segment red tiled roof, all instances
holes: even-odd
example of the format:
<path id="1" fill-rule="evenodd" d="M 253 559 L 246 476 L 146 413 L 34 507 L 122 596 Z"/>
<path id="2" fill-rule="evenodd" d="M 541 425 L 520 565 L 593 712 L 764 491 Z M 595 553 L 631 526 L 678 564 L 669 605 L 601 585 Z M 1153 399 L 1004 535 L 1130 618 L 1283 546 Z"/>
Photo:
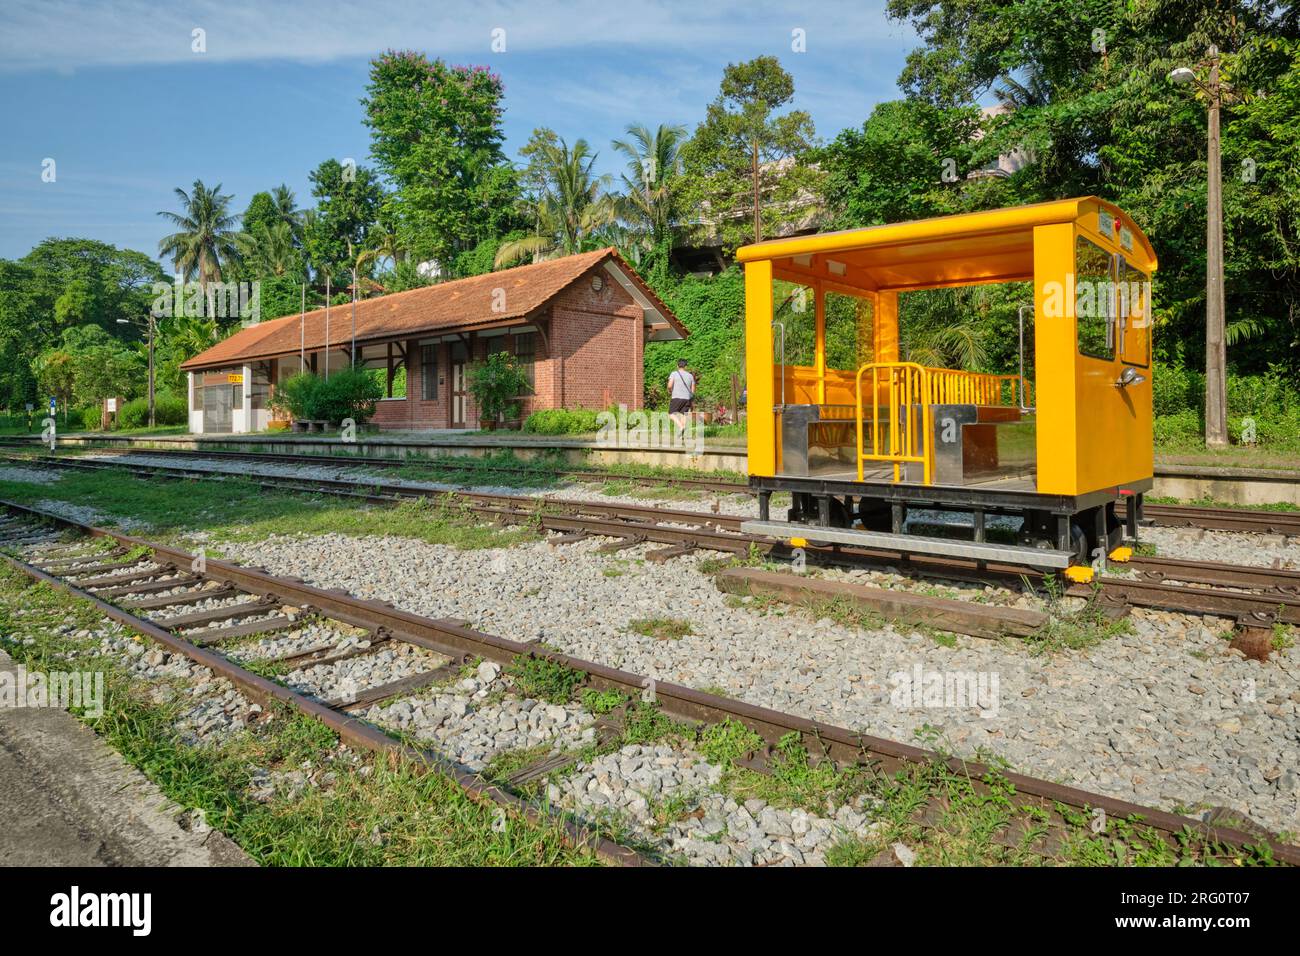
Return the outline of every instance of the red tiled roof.
<path id="1" fill-rule="evenodd" d="M 683 338 L 688 334 L 670 310 L 624 261 L 612 246 L 608 248 L 359 301 L 356 305 L 356 341 L 360 343 L 403 336 L 466 329 L 530 317 L 571 284 L 608 260 L 616 265 Z M 181 364 L 186 370 L 224 366 L 299 352 L 304 337 L 308 352 L 325 346 L 325 309 L 308 312 L 302 322 L 296 314 L 250 326 Z M 330 346 L 349 344 L 352 334 L 351 303 L 330 308 Z"/>

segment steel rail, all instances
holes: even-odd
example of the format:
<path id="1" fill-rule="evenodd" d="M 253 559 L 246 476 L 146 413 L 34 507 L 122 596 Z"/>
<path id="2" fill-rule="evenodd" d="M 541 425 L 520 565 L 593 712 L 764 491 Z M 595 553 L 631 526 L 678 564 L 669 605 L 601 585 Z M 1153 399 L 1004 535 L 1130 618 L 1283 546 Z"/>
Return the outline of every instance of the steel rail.
<path id="1" fill-rule="evenodd" d="M 910 766 L 940 764 L 968 780 L 976 790 L 988 790 L 983 778 L 994 771 L 986 765 L 708 693 L 669 682 L 663 682 L 542 647 L 486 633 L 450 622 L 428 619 L 383 603 L 355 598 L 341 591 L 320 589 L 297 579 L 276 577 L 262 570 L 207 558 L 205 577 L 257 594 L 275 595 L 289 604 L 315 609 L 325 617 L 371 629 L 451 657 L 470 654 L 505 665 L 524 655 L 585 673 L 592 688 L 616 690 L 634 698 L 648 688 L 665 713 L 691 721 L 707 723 L 737 720 L 766 741 L 765 752 L 750 757 L 761 761 L 773 753 L 782 737 L 796 733 L 823 756 L 844 764 L 865 765 L 877 772 L 895 773 Z M 1266 845 L 1276 861 L 1300 866 L 1300 847 L 1046 780 L 1012 772 L 1000 772 L 1013 789 L 1012 805 L 1044 814 L 1062 826 L 1061 806 L 1088 812 L 1100 809 L 1109 817 L 1140 820 L 1173 847 L 1182 846 L 1187 832 L 1196 833 L 1212 844 L 1242 849 Z M 190 567 L 195 557 L 180 549 L 85 524 L 24 505 L 0 500 L 0 506 L 132 548 L 150 549 L 161 564 Z M 141 622 L 151 629 L 147 633 L 195 660 L 240 680 L 279 699 L 301 696 L 173 636 L 149 622 Z M 43 578 L 88 599 L 113 618 L 135 627 L 136 617 L 45 574 Z M 386 749 L 397 744 L 364 723 L 357 741 L 383 737 Z M 495 790 L 471 775 L 469 781 L 492 799 Z M 352 727 L 331 710 L 332 727 Z M 620 846 L 615 853 L 634 853 Z"/>
<path id="2" fill-rule="evenodd" d="M 402 743 L 368 723 L 243 668 L 226 657 L 177 636 L 149 620 L 107 602 L 92 593 L 16 557 L 0 552 L 6 563 L 33 579 L 66 592 L 90 604 L 100 613 L 152 639 L 159 644 L 230 681 L 254 701 L 268 706 L 274 701 L 286 704 L 329 727 L 343 740 L 359 748 L 406 757 L 424 768 L 446 775 L 474 802 L 500 806 L 533 824 L 559 827 L 570 847 L 589 850 L 606 862 L 624 866 L 656 865 L 635 849 L 618 844 L 568 816 L 548 808 L 543 808 L 484 780 L 472 771 L 438 751 Z M 3 506 L 75 529 L 91 537 L 113 537 L 155 550 L 155 554 L 186 560 L 184 553 L 82 524 L 45 512 L 2 500 Z M 221 562 L 209 561 L 209 567 L 220 566 Z"/>
<path id="3" fill-rule="evenodd" d="M 210 480 L 244 479 L 272 489 L 335 495 L 384 504 L 420 499 L 438 500 L 505 523 L 532 524 L 544 530 L 605 536 L 744 555 L 754 548 L 765 554 L 788 555 L 790 545 L 777 539 L 739 533 L 740 517 L 689 510 L 656 508 L 624 504 L 417 487 L 342 479 L 240 474 L 128 462 L 54 458 L 47 461 L 60 467 L 89 470 L 129 470 L 138 475 Z M 1265 618 L 1300 625 L 1300 599 L 1295 572 L 1136 556 L 1130 563 L 1142 576 L 1135 579 L 1101 575 L 1096 583 L 1110 600 L 1135 606 L 1199 615 L 1215 615 L 1255 623 Z M 865 562 L 889 564 L 917 574 L 1012 586 L 1038 575 L 1011 565 L 987 564 L 951 558 L 916 556 L 880 549 L 809 546 L 804 551 L 817 561 L 856 567 Z M 1065 593 L 1086 598 L 1093 596 L 1092 585 L 1071 585 Z M 1214 589 L 1165 583 L 1171 580 L 1185 581 L 1185 585 L 1218 585 Z"/>
<path id="4" fill-rule="evenodd" d="M 1224 508 L 1211 506 L 1146 504 L 1143 515 L 1160 526 L 1300 535 L 1300 512 Z M 186 459 L 206 458 L 299 465 L 324 465 L 336 467 L 400 467 L 424 464 L 432 469 L 473 471 L 481 467 L 471 463 L 406 457 L 398 458 L 301 453 L 211 451 L 98 446 L 105 451 Z M 585 481 L 629 481 L 741 495 L 754 495 L 753 489 L 746 483 L 717 479 L 676 476 L 654 476 L 632 473 L 604 472 L 591 469 L 547 469 L 548 474 Z M 482 470 L 501 474 L 532 475 L 538 472 L 523 467 L 493 466 Z M 32 447 L 36 440 L 0 440 L 0 446 Z"/>

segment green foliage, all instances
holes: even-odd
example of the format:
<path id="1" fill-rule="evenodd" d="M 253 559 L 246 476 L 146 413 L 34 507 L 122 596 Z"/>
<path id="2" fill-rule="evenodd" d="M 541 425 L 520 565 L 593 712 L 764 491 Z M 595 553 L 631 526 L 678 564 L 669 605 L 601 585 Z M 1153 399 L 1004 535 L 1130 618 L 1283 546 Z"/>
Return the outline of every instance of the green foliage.
<path id="1" fill-rule="evenodd" d="M 165 279 L 162 270 L 150 256 L 92 240 L 69 238 L 44 240 L 19 261 L 0 260 L 0 366 L 0 405 L 21 408 L 27 400 L 42 406 L 50 391 L 37 385 L 37 357 L 59 345 L 65 329 L 83 325 L 96 326 L 127 348 L 140 339 L 137 327 L 117 324 L 118 319 L 139 319 L 150 307 L 152 283 Z M 59 392 L 60 401 L 67 401 L 67 393 Z"/>
<path id="2" fill-rule="evenodd" d="M 586 678 L 585 672 L 573 669 L 546 659 L 520 655 L 506 668 L 507 675 L 512 678 L 519 693 L 527 697 L 540 699 L 559 704 L 567 703 L 572 697 L 574 691 Z"/>
<path id="3" fill-rule="evenodd" d="M 590 688 L 583 691 L 580 697 L 583 708 L 594 715 L 600 716 L 611 712 L 624 704 L 628 699 L 625 695 L 613 690 L 598 691 Z"/>
<path id="4" fill-rule="evenodd" d="M 186 400 L 169 392 L 158 392 L 155 396 L 155 424 L 160 426 L 183 425 L 188 423 L 188 409 Z M 148 400 L 146 395 L 126 402 L 118 411 L 115 427 L 123 429 L 148 427 Z"/>
<path id="5" fill-rule="evenodd" d="M 528 390 L 527 376 L 512 356 L 505 352 L 497 352 L 470 367 L 467 373 L 468 388 L 477 403 L 481 421 L 493 421 L 516 417 L 518 409 L 517 398 Z"/>
<path id="6" fill-rule="evenodd" d="M 812 164 L 815 133 L 811 115 L 801 110 L 780 111 L 793 100 L 794 81 L 773 55 L 726 66 L 717 98 L 708 106 L 706 116 L 681 151 L 684 173 L 678 201 L 691 219 L 709 209 L 709 221 L 700 223 L 699 233 L 720 236 L 727 249 L 771 235 L 808 215 L 799 201 L 817 187 L 820 175 Z M 762 223 L 756 236 L 753 209 L 754 193 L 759 193 Z"/>
<path id="7" fill-rule="evenodd" d="M 549 128 L 536 129 L 521 153 L 529 161 L 522 177 L 528 192 L 524 203 L 534 224 L 533 233 L 500 244 L 493 267 L 502 268 L 525 260 L 572 254 L 606 244 L 599 231 L 614 224 L 619 208 L 610 193 L 611 177 L 597 175 L 593 172 L 597 157 L 584 139 L 578 139 L 571 148 Z"/>
<path id="8" fill-rule="evenodd" d="M 355 267 L 358 253 L 364 246 L 372 228 L 377 221 L 383 194 L 374 172 L 362 166 L 345 167 L 332 157 L 322 163 L 309 175 L 318 204 L 305 232 L 305 240 L 313 267 L 339 280 L 351 281 L 351 270 Z"/>
<path id="9" fill-rule="evenodd" d="M 172 260 L 177 271 L 188 281 L 196 279 L 201 282 L 223 281 L 223 262 L 239 258 L 235 228 L 237 217 L 230 212 L 231 195 L 221 193 L 221 183 L 211 189 L 196 178 L 190 193 L 178 187 L 174 192 L 182 207 L 182 213 L 160 210 L 159 214 L 179 230 L 159 241 L 159 255 Z"/>
<path id="10" fill-rule="evenodd" d="M 763 739 L 756 733 L 738 721 L 728 718 L 721 723 L 708 726 L 702 733 L 698 745 L 701 752 L 709 762 L 729 769 L 741 757 L 762 747 Z"/>
<path id="11" fill-rule="evenodd" d="M 459 278 L 490 273 L 495 267 L 495 262 L 499 248 L 505 242 L 516 241 L 526 237 L 527 233 L 521 230 L 514 230 L 501 237 L 487 237 L 476 243 L 471 249 L 458 253 L 454 261 L 454 272 Z"/>
<path id="12" fill-rule="evenodd" d="M 417 261 L 432 259 L 449 265 L 458 252 L 472 248 L 482 239 L 503 235 L 515 226 L 516 177 L 503 151 L 502 107 L 503 87 L 499 76 L 480 66 L 452 66 L 413 51 L 389 51 L 371 61 L 369 82 L 363 102 L 366 124 L 371 130 L 371 152 L 381 172 L 397 186 L 392 205 L 395 231 Z"/>
<path id="13" fill-rule="evenodd" d="M 744 356 L 744 294 L 743 273 L 737 268 L 732 268 L 714 277 L 651 275 L 647 280 L 691 333 L 685 341 L 648 343 L 645 352 L 645 389 L 647 403 L 652 406 L 667 405 L 667 381 L 679 358 L 686 358 L 690 369 L 696 376 L 697 394 L 703 399 L 731 404 L 731 377 L 735 373 L 742 387 L 745 379 Z"/>
<path id="14" fill-rule="evenodd" d="M 331 374 L 328 379 L 306 372 L 291 377 L 280 385 L 271 399 L 272 406 L 289 412 L 295 419 L 321 420 L 338 423 L 350 417 L 359 424 L 373 416 L 377 401 L 383 397 L 383 386 L 363 369 L 344 369 Z"/>
<path id="15" fill-rule="evenodd" d="M 597 432 L 599 412 L 585 409 L 546 409 L 531 413 L 521 426 L 524 432 L 543 435 L 559 435 Z"/>

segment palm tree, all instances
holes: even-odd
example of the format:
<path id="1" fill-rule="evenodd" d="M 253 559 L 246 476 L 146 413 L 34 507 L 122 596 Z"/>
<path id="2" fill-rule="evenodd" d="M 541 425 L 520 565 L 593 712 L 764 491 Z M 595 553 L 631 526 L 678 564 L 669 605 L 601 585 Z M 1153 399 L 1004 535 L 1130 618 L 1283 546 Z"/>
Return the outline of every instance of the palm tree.
<path id="1" fill-rule="evenodd" d="M 195 180 L 191 195 L 179 187 L 174 190 L 183 208 L 182 214 L 162 210 L 158 213 L 180 229 L 159 242 L 160 254 L 172 258 L 176 271 L 188 281 L 198 280 L 206 298 L 210 299 L 208 283 L 222 281 L 222 261 L 238 257 L 236 230 L 238 217 L 230 213 L 231 195 L 222 195 L 220 184 L 210 190 L 199 180 Z M 213 304 L 209 301 L 209 312 Z"/>
<path id="2" fill-rule="evenodd" d="M 628 157 L 627 172 L 621 176 L 626 192 L 621 204 L 621 213 L 646 239 L 651 247 L 670 234 L 673 213 L 670 182 L 680 171 L 680 150 L 686 135 L 686 127 L 661 125 L 652 133 L 644 124 L 632 124 L 625 128 L 630 140 L 617 140 L 612 143 L 613 148 Z"/>
<path id="3" fill-rule="evenodd" d="M 538 144 L 534 159 L 541 182 L 540 191 L 532 200 L 537 226 L 536 235 L 501 244 L 493 266 L 499 268 L 530 257 L 535 261 L 579 252 L 596 231 L 616 219 L 617 212 L 613 198 L 608 192 L 611 180 L 609 176 L 595 176 L 592 171 L 596 158 L 584 139 L 577 139 L 571 150 L 562 138 Z"/>
<path id="4" fill-rule="evenodd" d="M 301 262 L 299 250 L 296 245 L 292 226 L 284 220 L 278 220 L 268 226 L 259 224 L 252 233 L 239 233 L 236 238 L 237 249 L 245 265 L 254 276 L 281 276 L 298 271 Z"/>

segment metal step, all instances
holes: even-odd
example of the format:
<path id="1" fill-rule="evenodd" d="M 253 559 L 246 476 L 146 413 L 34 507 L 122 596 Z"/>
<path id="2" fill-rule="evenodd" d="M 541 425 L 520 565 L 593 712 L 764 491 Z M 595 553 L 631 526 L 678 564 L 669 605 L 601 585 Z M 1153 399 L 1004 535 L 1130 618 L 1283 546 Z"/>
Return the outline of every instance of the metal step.
<path id="1" fill-rule="evenodd" d="M 742 533 L 759 534 L 781 539 L 801 538 L 813 543 L 832 543 L 910 553 L 936 555 L 1023 565 L 1038 568 L 1064 568 L 1069 566 L 1074 557 L 1072 552 L 1029 547 L 855 529 L 813 526 L 787 522 L 754 520 L 743 522 L 741 528 Z"/>

